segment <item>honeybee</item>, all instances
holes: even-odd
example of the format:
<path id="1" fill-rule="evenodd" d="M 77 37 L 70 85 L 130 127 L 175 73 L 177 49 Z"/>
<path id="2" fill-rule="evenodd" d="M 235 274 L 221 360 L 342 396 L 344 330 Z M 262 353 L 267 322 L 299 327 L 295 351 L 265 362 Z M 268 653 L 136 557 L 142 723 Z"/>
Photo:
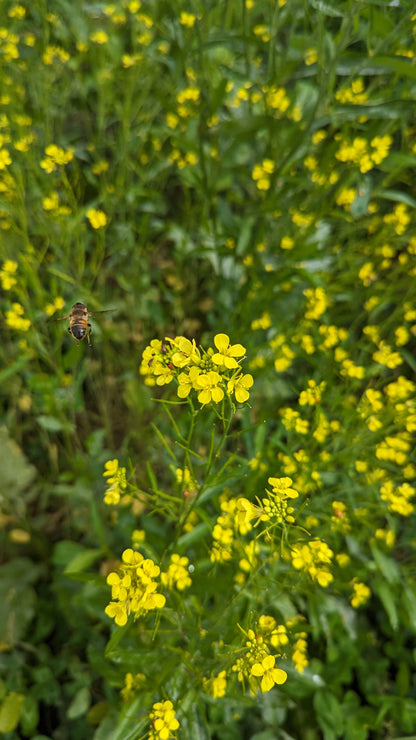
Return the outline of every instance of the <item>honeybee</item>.
<path id="1" fill-rule="evenodd" d="M 91 345 L 90 338 L 92 331 L 92 327 L 88 320 L 90 316 L 107 312 L 114 309 L 110 309 L 99 311 L 89 312 L 85 304 L 78 302 L 72 306 L 71 313 L 53 320 L 58 321 L 69 319 L 69 324 L 68 331 L 76 341 L 81 341 L 86 337 L 89 345 Z"/>

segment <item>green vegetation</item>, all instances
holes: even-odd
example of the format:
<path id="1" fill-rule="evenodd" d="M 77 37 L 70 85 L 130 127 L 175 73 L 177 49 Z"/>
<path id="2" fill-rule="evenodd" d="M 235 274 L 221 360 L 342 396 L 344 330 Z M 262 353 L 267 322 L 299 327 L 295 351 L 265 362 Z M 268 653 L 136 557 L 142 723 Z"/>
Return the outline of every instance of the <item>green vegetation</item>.
<path id="1" fill-rule="evenodd" d="M 78 0 L 6 2 L 0 7 L 0 266 L 2 332 L 0 378 L 0 733 L 8 740 L 169 740 L 336 740 L 358 740 L 412 737 L 416 726 L 415 643 L 416 605 L 415 557 L 416 303 L 416 122 L 415 7 L 406 0 L 228 0 L 222 3 L 145 0 L 82 3 Z M 91 345 L 68 334 L 70 308 L 76 301 L 104 314 L 91 316 Z"/>

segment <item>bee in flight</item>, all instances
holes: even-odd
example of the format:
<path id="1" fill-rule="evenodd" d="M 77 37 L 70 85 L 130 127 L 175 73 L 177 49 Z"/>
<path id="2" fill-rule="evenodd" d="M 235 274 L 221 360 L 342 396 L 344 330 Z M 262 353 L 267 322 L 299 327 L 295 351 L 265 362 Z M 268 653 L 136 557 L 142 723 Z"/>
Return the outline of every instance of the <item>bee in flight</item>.
<path id="1" fill-rule="evenodd" d="M 111 309 L 100 311 L 89 312 L 84 304 L 80 302 L 76 302 L 72 307 L 70 314 L 69 314 L 53 320 L 58 321 L 69 319 L 69 324 L 68 331 L 76 341 L 82 341 L 86 336 L 89 345 L 91 345 L 90 338 L 92 331 L 92 327 L 88 320 L 90 316 L 107 312 L 113 310 Z"/>

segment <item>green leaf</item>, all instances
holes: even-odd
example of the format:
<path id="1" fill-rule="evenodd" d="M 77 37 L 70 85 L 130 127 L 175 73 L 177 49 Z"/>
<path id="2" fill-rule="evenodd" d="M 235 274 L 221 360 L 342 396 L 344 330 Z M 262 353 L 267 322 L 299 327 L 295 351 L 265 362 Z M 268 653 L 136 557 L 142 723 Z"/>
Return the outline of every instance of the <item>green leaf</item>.
<path id="1" fill-rule="evenodd" d="M 310 6 L 315 9 L 320 11 L 325 15 L 332 17 L 344 17 L 345 13 L 340 10 L 336 3 L 331 3 L 325 0 L 310 0 Z"/>
<path id="2" fill-rule="evenodd" d="M 79 553 L 73 557 L 66 567 L 64 572 L 65 574 L 74 573 L 78 573 L 84 570 L 89 567 L 100 558 L 103 556 L 104 550 L 101 548 L 97 549 L 87 549 Z"/>
<path id="3" fill-rule="evenodd" d="M 67 711 L 67 715 L 68 719 L 72 720 L 77 718 L 87 713 L 90 705 L 90 692 L 87 687 L 83 687 L 76 693 L 69 706 Z"/>
<path id="4" fill-rule="evenodd" d="M 35 474 L 35 470 L 27 461 L 19 446 L 10 437 L 6 427 L 0 427 L 0 498 L 15 499 L 26 487 L 33 479 Z"/>
<path id="5" fill-rule="evenodd" d="M 317 714 L 318 722 L 325 734 L 325 738 L 338 737 L 343 734 L 343 714 L 341 706 L 333 693 L 326 689 L 322 689 L 317 691 L 314 697 L 314 707 Z"/>
<path id="6" fill-rule="evenodd" d="M 43 571 L 41 567 L 33 564 L 28 558 L 16 558 L 0 567 L 0 641 L 11 647 L 24 637 L 26 629 L 34 614 L 36 599 L 36 594 L 31 584 L 37 580 Z"/>
<path id="7" fill-rule="evenodd" d="M 371 551 L 375 561 L 380 571 L 389 583 L 396 583 L 400 581 L 401 575 L 397 562 L 392 557 L 385 554 L 381 551 L 373 544 L 371 544 Z"/>
<path id="8" fill-rule="evenodd" d="M 4 699 L 0 706 L 0 732 L 7 733 L 13 731 L 17 726 L 19 722 L 25 698 L 23 695 L 14 692 L 10 692 Z"/>
<path id="9" fill-rule="evenodd" d="M 398 629 L 399 621 L 396 606 L 394 593 L 387 583 L 378 581 L 374 585 L 374 591 L 380 599 L 389 618 L 392 629 L 396 631 Z"/>

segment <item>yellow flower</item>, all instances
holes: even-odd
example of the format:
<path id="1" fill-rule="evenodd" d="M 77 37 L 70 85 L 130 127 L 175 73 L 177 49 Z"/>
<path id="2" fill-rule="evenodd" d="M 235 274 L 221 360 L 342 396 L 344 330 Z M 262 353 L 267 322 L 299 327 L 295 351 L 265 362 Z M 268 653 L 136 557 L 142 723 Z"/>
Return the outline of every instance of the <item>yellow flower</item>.
<path id="1" fill-rule="evenodd" d="M 180 24 L 188 28 L 192 28 L 195 24 L 196 16 L 190 13 L 185 12 L 181 12 L 180 17 Z"/>
<path id="2" fill-rule="evenodd" d="M 287 679 L 287 675 L 285 671 L 281 669 L 275 668 L 275 656 L 267 655 L 262 661 L 254 664 L 251 668 L 251 675 L 257 677 L 261 677 L 261 691 L 264 693 L 272 689 L 275 684 L 280 685 L 284 683 Z"/>
<path id="3" fill-rule="evenodd" d="M 245 354 L 246 350 L 241 344 L 231 345 L 228 335 L 220 333 L 214 337 L 214 343 L 218 351 L 218 352 L 213 355 L 212 360 L 217 366 L 223 366 L 228 369 L 234 369 L 239 366 L 237 362 L 234 358 L 237 357 L 241 357 Z"/>
<path id="4" fill-rule="evenodd" d="M 100 45 L 105 44 L 108 42 L 109 38 L 108 34 L 104 31 L 102 30 L 98 30 L 90 34 L 90 39 L 92 42 Z"/>
<path id="5" fill-rule="evenodd" d="M 218 385 L 221 381 L 221 376 L 215 371 L 211 371 L 206 374 L 199 375 L 196 379 L 196 386 L 201 389 L 198 394 L 198 401 L 203 405 L 207 405 L 212 399 L 215 403 L 219 403 L 224 397 L 224 391 Z"/>
<path id="6" fill-rule="evenodd" d="M 98 209 L 89 209 L 86 214 L 86 215 L 94 229 L 99 229 L 107 225 L 107 218 L 104 212 Z"/>
<path id="7" fill-rule="evenodd" d="M 237 379 L 228 381 L 227 391 L 230 396 L 233 392 L 238 403 L 243 403 L 248 400 L 249 396 L 249 389 L 253 384 L 253 378 L 250 374 L 246 374 L 241 376 L 240 375 Z"/>

